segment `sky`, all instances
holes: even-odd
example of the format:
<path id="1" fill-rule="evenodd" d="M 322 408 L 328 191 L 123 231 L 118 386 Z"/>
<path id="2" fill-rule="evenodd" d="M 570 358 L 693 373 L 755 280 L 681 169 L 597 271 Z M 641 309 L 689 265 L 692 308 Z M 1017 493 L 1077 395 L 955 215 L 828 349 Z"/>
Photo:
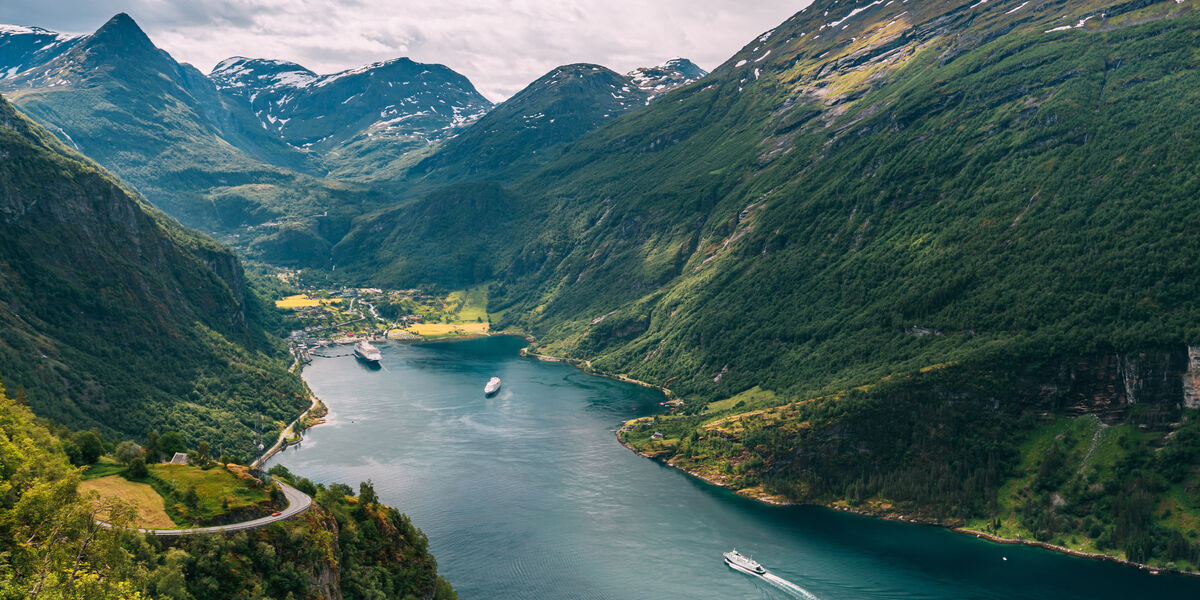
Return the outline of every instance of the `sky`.
<path id="1" fill-rule="evenodd" d="M 495 102 L 507 98 L 558 65 L 580 62 L 598 63 L 623 73 L 682 55 L 710 71 L 764 31 L 770 30 L 812 1 L 803 0 L 218 0 L 1 0 L 0 23 L 34 26 L 66 33 L 91 33 L 115 13 L 128 12 L 158 46 L 181 62 L 189 62 L 206 73 L 219 61 L 230 56 L 291 60 L 322 74 L 404 56 L 419 62 L 443 64 L 468 77 L 482 94 Z"/>

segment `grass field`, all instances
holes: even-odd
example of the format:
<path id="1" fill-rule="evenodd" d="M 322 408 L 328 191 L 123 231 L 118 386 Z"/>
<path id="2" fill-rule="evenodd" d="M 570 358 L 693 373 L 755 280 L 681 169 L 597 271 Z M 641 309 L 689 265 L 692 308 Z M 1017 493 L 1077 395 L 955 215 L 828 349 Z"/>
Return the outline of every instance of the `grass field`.
<path id="1" fill-rule="evenodd" d="M 456 321 L 466 323 L 480 321 L 488 321 L 487 307 L 488 301 L 486 284 L 463 291 L 453 292 L 447 299 L 447 306 L 454 305 L 458 308 L 454 311 Z"/>
<path id="2" fill-rule="evenodd" d="M 135 506 L 137 510 L 136 526 L 148 528 L 173 529 L 178 527 L 166 513 L 164 500 L 151 485 L 129 481 L 118 475 L 109 475 L 84 481 L 78 486 L 81 493 L 94 491 L 104 498 L 118 498 Z M 107 514 L 100 517 L 107 518 Z"/>
<path id="3" fill-rule="evenodd" d="M 467 323 L 451 323 L 447 324 L 439 323 L 420 323 L 409 326 L 406 330 L 423 337 L 431 338 L 467 335 L 479 335 L 488 333 L 490 329 L 490 324 L 486 322 L 479 323 L 475 322 Z"/>
<path id="4" fill-rule="evenodd" d="M 169 499 L 169 509 L 179 518 L 191 523 L 204 524 L 225 513 L 258 507 L 267 508 L 271 498 L 268 490 L 254 487 L 248 482 L 240 479 L 220 466 L 206 470 L 191 466 L 181 465 L 158 464 L 149 467 L 151 482 L 162 496 Z M 185 499 L 188 490 L 193 488 L 196 493 L 195 505 L 189 505 Z"/>
<path id="5" fill-rule="evenodd" d="M 307 294 L 299 294 L 284 298 L 275 302 L 276 307 L 282 309 L 292 309 L 301 308 L 338 303 L 342 301 L 340 298 L 330 299 L 310 298 Z"/>
<path id="6" fill-rule="evenodd" d="M 726 399 L 709 403 L 703 412 L 715 413 L 737 407 L 745 407 L 747 411 L 757 408 L 761 405 L 776 404 L 776 396 L 772 391 L 764 390 L 757 386 L 752 388 L 734 396 Z"/>
<path id="7" fill-rule="evenodd" d="M 83 475 L 84 480 L 94 479 L 118 474 L 126 469 L 126 466 L 106 456 L 100 458 L 99 462 L 89 466 L 84 470 Z"/>

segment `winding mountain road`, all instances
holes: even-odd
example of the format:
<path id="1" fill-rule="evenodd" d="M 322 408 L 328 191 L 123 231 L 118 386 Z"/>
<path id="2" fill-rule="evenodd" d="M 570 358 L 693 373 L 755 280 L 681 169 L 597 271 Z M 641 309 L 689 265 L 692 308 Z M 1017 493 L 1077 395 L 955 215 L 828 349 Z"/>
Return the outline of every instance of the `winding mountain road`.
<path id="1" fill-rule="evenodd" d="M 175 537 L 189 535 L 236 532 L 258 528 L 299 515 L 308 510 L 312 504 L 312 498 L 281 481 L 276 480 L 288 501 L 288 506 L 277 516 L 270 516 L 243 522 L 225 525 L 182 529 L 153 529 L 135 528 L 141 533 L 163 537 Z M 107 528 L 113 528 L 111 524 L 100 521 L 99 524 Z"/>

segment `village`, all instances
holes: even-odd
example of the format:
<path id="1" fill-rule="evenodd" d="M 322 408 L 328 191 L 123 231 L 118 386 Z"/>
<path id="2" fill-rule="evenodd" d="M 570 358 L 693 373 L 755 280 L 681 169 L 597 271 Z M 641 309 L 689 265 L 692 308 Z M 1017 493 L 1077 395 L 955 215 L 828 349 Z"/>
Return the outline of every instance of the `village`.
<path id="1" fill-rule="evenodd" d="M 310 289 L 275 301 L 276 308 L 287 311 L 291 329 L 288 342 L 299 363 L 308 362 L 312 357 L 337 355 L 339 346 L 355 344 L 360 341 L 406 341 L 410 342 L 489 335 L 490 331 L 487 309 L 487 286 L 478 287 L 441 294 L 416 289 L 390 290 L 370 288 Z"/>

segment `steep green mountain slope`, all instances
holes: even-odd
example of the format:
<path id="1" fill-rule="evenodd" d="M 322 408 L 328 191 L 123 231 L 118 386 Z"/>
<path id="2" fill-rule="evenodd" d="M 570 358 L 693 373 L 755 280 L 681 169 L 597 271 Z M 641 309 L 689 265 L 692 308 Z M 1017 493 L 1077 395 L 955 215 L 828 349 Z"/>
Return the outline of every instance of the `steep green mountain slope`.
<path id="1" fill-rule="evenodd" d="M 190 226 L 233 236 L 225 240 L 245 247 L 254 239 L 295 228 L 305 232 L 318 246 L 326 228 L 332 228 L 334 241 L 345 231 L 340 224 L 376 197 L 365 190 L 301 173 L 321 171 L 317 160 L 266 131 L 247 107 L 221 95 L 211 81 L 190 65 L 181 65 L 155 46 L 127 15 L 120 14 L 46 63 L 0 80 L 0 89 L 25 112 L 69 144 L 128 181 L 158 207 Z M 269 246 L 264 256 L 271 258 Z"/>
<path id="2" fill-rule="evenodd" d="M 705 73 L 689 61 L 678 58 L 662 66 L 637 70 L 624 77 L 600 65 L 580 64 L 562 66 L 541 77 L 403 173 L 402 193 L 410 198 L 362 219 L 363 226 L 351 230 L 333 249 L 333 263 L 343 270 L 343 277 L 453 286 L 488 281 L 498 272 L 493 249 L 506 244 L 525 229 L 520 226 L 526 206 L 494 181 L 511 181 L 559 158 L 578 138 L 627 112 L 646 106 L 655 96 L 703 77 Z"/>
<path id="3" fill-rule="evenodd" d="M 423 533 L 398 511 L 378 503 L 369 484 L 362 485 L 357 498 L 348 486 L 306 487 L 318 501 L 306 514 L 261 529 L 224 536 L 194 536 L 165 542 L 127 530 L 101 528 L 92 517 L 101 513 L 117 524 L 129 523 L 137 511 L 79 493 L 80 472 L 70 466 L 59 439 L 35 422 L 28 408 L 11 400 L 0 387 L 0 527 L 0 599 L 83 598 L 90 600 L 114 600 L 218 598 L 290 599 L 303 598 L 423 598 L 450 600 L 457 597 L 448 583 L 436 575 L 436 564 Z"/>
<path id="4" fill-rule="evenodd" d="M 260 413 L 271 430 L 293 419 L 308 403 L 302 382 L 287 372 L 289 358 L 280 341 L 262 329 L 270 314 L 248 288 L 240 264 L 229 250 L 180 226 L 142 203 L 91 162 L 68 150 L 48 132 L 16 112 L 12 105 L 0 99 L 0 254 L 0 378 L 41 415 L 78 429 L 93 427 L 139 439 L 152 429 L 180 431 L 190 444 L 207 439 L 216 451 L 250 452 Z"/>
<path id="5" fill-rule="evenodd" d="M 1196 417 L 1197 398 L 1182 382 L 1200 363 L 1186 348 L 1199 337 L 1196 139 L 1200 70 L 1193 56 L 1200 24 L 1197 2 L 1013 1 L 994 2 L 819 2 L 751 43 L 707 77 L 579 139 L 560 159 L 527 177 L 505 183 L 521 203 L 501 226 L 511 235 L 488 244 L 491 312 L 537 335 L 539 350 L 588 361 L 592 368 L 664 385 L 683 400 L 682 415 L 633 425 L 627 440 L 668 460 L 695 467 L 750 494 L 822 502 L 850 498 L 943 519 L 976 518 L 1018 497 L 1014 525 L 1069 545 L 1106 536 L 1109 551 L 1158 562 L 1189 561 L 1185 551 L 1169 552 L 1171 532 L 1189 532 L 1200 509 L 1200 477 L 1193 463 L 1163 458 L 1193 454 L 1197 439 L 1179 428 Z M 1020 483 L 1024 443 L 1080 413 L 1100 415 L 1106 424 L 1142 432 L 1089 471 L 1081 438 L 1057 442 L 1067 456 L 1045 481 Z M 1148 511 L 1131 523 L 1115 517 L 1093 532 L 1078 513 L 1123 514 L 1121 499 L 1135 496 Z M 366 218 L 356 228 L 368 232 L 377 222 Z"/>
<path id="6" fill-rule="evenodd" d="M 476 124 L 409 170 L 409 178 L 425 175 L 427 179 L 488 180 L 500 175 L 510 178 L 520 175 L 560 155 L 567 144 L 612 118 L 645 104 L 649 95 L 622 76 L 599 65 L 575 64 L 559 67 L 535 81 L 484 117 Z"/>

